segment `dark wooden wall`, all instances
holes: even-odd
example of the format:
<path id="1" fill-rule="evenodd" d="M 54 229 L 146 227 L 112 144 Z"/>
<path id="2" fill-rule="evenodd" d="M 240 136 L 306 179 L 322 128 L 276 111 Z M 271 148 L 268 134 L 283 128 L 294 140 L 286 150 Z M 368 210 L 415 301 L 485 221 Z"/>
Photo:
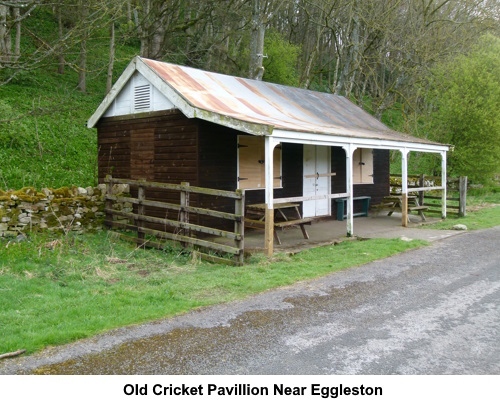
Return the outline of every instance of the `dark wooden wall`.
<path id="1" fill-rule="evenodd" d="M 198 144 L 199 150 L 199 161 L 198 170 L 199 186 L 208 188 L 232 191 L 236 190 L 237 186 L 236 170 L 237 160 L 237 132 L 232 129 L 200 120 L 196 120 L 199 130 Z M 234 213 L 235 205 L 234 200 L 227 198 L 214 196 L 200 195 L 199 203 L 200 207 L 232 213 Z M 233 231 L 234 224 L 226 220 L 205 217 L 201 217 L 200 221 L 203 225 L 207 226 L 220 228 Z"/>
<path id="2" fill-rule="evenodd" d="M 187 118 L 177 110 L 163 112 L 159 114 L 143 114 L 131 119 L 121 120 L 114 118 L 104 118 L 99 121 L 98 128 L 98 138 L 99 162 L 98 171 L 99 181 L 102 182 L 107 174 L 111 174 L 116 178 L 144 179 L 152 181 L 177 184 L 183 182 L 188 182 L 192 185 L 198 185 L 198 124 Z M 161 201 L 179 204 L 181 193 L 147 189 L 146 198 Z M 145 215 L 174 219 L 178 219 L 178 212 L 148 207 Z M 131 192 L 132 196 L 137 196 L 137 189 L 132 188 Z M 191 200 L 195 205 L 197 196 L 193 195 Z M 192 216 L 191 221 L 196 222 L 196 217 Z M 151 225 L 159 230 L 161 226 Z"/>
<path id="3" fill-rule="evenodd" d="M 384 150 L 374 149 L 374 184 L 356 184 L 353 186 L 354 196 L 371 196 L 371 205 L 380 203 L 383 197 L 389 195 L 390 188 L 389 185 L 390 161 L 389 150 Z M 332 178 L 332 193 L 346 193 L 346 165 L 345 161 L 346 157 L 345 152 L 341 147 L 332 147 L 332 172 L 336 172 L 336 176 Z M 336 203 L 332 200 L 332 214 L 336 219 Z M 355 202 L 355 211 L 361 209 L 361 203 Z"/>
<path id="4" fill-rule="evenodd" d="M 150 181 L 169 183 L 189 182 L 190 185 L 225 190 L 235 190 L 237 186 L 237 139 L 238 131 L 197 119 L 188 119 L 176 109 L 155 114 L 143 114 L 131 119 L 103 118 L 98 123 L 98 174 L 100 183 L 108 173 L 118 178 L 146 179 Z M 282 188 L 275 189 L 275 198 L 302 196 L 303 183 L 303 144 L 282 144 Z M 354 196 L 367 195 L 372 196 L 372 205 L 380 202 L 383 196 L 389 194 L 389 150 L 374 150 L 374 184 L 354 185 Z M 345 193 L 345 151 L 339 147 L 332 147 L 332 172 L 337 173 L 332 179 L 332 193 Z M 192 195 L 192 202 L 202 207 L 234 212 L 234 201 L 222 198 Z M 246 190 L 246 205 L 265 202 L 264 190 Z M 146 195 L 162 201 L 179 203 L 179 193 L 167 194 L 153 191 Z M 221 226 L 221 221 L 193 216 L 189 220 L 211 226 Z M 167 213 L 149 208 L 147 215 L 171 216 L 177 213 Z M 336 217 L 336 203 L 332 201 L 332 215 Z M 133 195 L 137 192 L 132 190 Z"/>
<path id="5" fill-rule="evenodd" d="M 197 123 L 190 120 L 176 110 L 172 110 L 155 115 L 147 114 L 131 119 L 104 118 L 99 121 L 98 128 L 98 174 L 100 183 L 108 173 L 117 178 L 128 178 L 137 179 L 142 178 L 152 181 L 171 183 L 179 183 L 187 180 L 196 186 L 198 182 L 198 152 L 197 148 L 198 130 Z"/>

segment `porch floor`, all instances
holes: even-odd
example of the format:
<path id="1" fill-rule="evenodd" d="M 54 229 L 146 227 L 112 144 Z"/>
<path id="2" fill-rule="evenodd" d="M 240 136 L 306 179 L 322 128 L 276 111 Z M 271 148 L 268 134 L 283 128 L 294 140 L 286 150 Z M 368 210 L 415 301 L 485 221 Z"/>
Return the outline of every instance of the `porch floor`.
<path id="1" fill-rule="evenodd" d="M 419 216 L 409 215 L 410 222 L 406 228 L 401 225 L 401 214 L 395 213 L 390 217 L 382 212 L 376 216 L 372 214 L 368 217 L 354 217 L 354 236 L 362 238 L 398 238 L 405 237 L 411 239 L 418 239 L 432 241 L 455 235 L 459 231 L 449 230 L 433 230 L 420 227 L 422 223 L 427 224 L 437 222 L 441 219 L 428 217 L 424 223 Z M 346 221 L 340 221 L 329 219 L 322 219 L 305 226 L 310 238 L 305 240 L 299 226 L 277 231 L 281 241 L 281 246 L 274 242 L 274 250 L 278 252 L 294 252 L 317 246 L 328 245 L 346 238 L 347 226 Z M 264 251 L 264 230 L 245 229 L 245 252 L 254 253 Z"/>

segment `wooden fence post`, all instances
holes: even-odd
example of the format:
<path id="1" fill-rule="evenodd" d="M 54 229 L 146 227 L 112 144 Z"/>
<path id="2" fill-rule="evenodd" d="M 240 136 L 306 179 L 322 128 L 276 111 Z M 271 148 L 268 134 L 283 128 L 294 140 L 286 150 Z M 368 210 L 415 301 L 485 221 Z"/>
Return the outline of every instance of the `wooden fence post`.
<path id="1" fill-rule="evenodd" d="M 419 191 L 419 204 L 420 206 L 424 205 L 424 191 Z M 425 174 L 421 174 L 420 176 L 419 183 L 419 187 L 424 187 L 425 185 Z"/>
<path id="2" fill-rule="evenodd" d="M 112 187 L 113 189 L 112 177 L 111 175 L 107 175 L 105 179 L 106 187 L 106 188 L 105 210 L 106 210 L 105 216 L 105 220 L 107 224 L 107 227 L 112 228 L 112 224 L 113 218 L 111 213 L 110 212 L 112 209 L 112 201 L 109 197 L 113 196 L 112 195 Z"/>
<path id="3" fill-rule="evenodd" d="M 458 217 L 462 217 L 466 216 L 466 209 L 467 187 L 467 176 L 461 176 L 459 179 L 459 206 Z"/>
<path id="4" fill-rule="evenodd" d="M 240 251 L 239 255 L 236 255 L 236 259 L 241 266 L 244 262 L 244 230 L 245 208 L 245 190 L 236 190 L 241 193 L 241 198 L 235 200 L 235 215 L 240 216 L 240 220 L 235 220 L 235 224 L 234 229 L 235 233 L 240 235 L 240 239 L 236 241 L 236 246 Z"/>
<path id="5" fill-rule="evenodd" d="M 180 206 L 181 206 L 179 215 L 179 219 L 182 224 L 189 224 L 189 212 L 185 208 L 189 207 L 189 192 L 181 189 L 180 194 Z M 180 233 L 185 236 L 190 236 L 188 229 L 184 228 Z M 188 186 L 191 184 L 188 182 L 181 182 L 181 186 Z M 187 243 L 183 242 L 180 244 L 184 247 L 187 247 Z"/>
<path id="6" fill-rule="evenodd" d="M 138 215 L 143 216 L 145 215 L 145 205 L 144 207 L 143 202 L 145 199 L 145 186 L 143 185 L 139 185 L 138 188 L 138 207 L 137 211 Z M 145 236 L 144 232 L 139 231 L 139 227 L 140 228 L 144 227 L 144 220 L 140 219 L 136 221 L 137 228 L 138 245 L 139 246 L 143 245 L 145 241 Z"/>

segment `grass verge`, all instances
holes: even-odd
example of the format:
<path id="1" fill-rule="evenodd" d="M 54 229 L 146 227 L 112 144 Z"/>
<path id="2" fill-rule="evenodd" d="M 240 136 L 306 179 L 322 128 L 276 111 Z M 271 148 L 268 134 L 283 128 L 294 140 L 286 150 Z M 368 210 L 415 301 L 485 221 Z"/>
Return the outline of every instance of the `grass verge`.
<path id="1" fill-rule="evenodd" d="M 1 331 L 0 354 L 23 348 L 29 353 L 51 345 L 59 345 L 118 327 L 181 314 L 192 309 L 238 299 L 276 287 L 288 285 L 301 280 L 314 278 L 349 267 L 356 266 L 427 244 L 421 241 L 406 242 L 398 239 L 386 240 L 346 241 L 341 244 L 311 249 L 292 256 L 279 255 L 270 260 L 261 256 L 252 256 L 244 267 L 231 267 L 194 261 L 191 257 L 174 248 L 164 251 L 138 249 L 128 243 L 111 238 L 107 231 L 91 235 L 72 235 L 55 238 L 34 235 L 22 243 L 12 243 L 0 245 L 0 325 Z"/>
<path id="2" fill-rule="evenodd" d="M 453 225 L 461 224 L 466 225 L 468 230 L 475 230 L 487 228 L 500 225 L 500 205 L 496 204 L 481 204 L 481 205 L 468 208 L 466 216 L 459 218 L 448 218 L 444 221 L 439 222 L 422 226 L 429 229 L 439 229 L 443 230 L 452 229 Z"/>

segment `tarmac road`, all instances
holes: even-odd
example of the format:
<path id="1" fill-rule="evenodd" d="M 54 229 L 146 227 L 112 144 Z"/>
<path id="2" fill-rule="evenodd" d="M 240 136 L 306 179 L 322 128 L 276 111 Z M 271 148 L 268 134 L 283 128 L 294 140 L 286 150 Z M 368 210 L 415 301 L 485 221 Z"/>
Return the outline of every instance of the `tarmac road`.
<path id="1" fill-rule="evenodd" d="M 197 311 L 170 320 L 122 329 L 91 339 L 49 350 L 34 356 L 10 360 L 0 364 L 0 374 L 31 373 L 54 374 L 500 374 L 500 226 L 487 230 L 468 232 L 435 242 L 431 246 L 333 274 L 327 277 L 258 295 L 247 300 Z"/>

